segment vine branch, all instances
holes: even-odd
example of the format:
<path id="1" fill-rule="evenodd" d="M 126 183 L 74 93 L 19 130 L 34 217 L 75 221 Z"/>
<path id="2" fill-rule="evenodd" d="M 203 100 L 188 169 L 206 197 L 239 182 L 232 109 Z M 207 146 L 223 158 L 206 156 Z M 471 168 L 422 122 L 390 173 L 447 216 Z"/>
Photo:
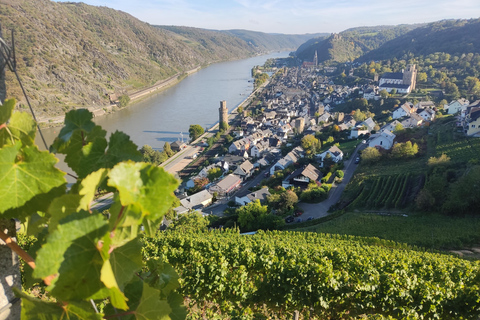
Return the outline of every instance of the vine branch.
<path id="1" fill-rule="evenodd" d="M 10 237 L 1 230 L 0 231 L 0 239 L 4 241 L 8 247 L 14 251 L 16 253 L 33 269 L 36 267 L 34 259 L 26 252 Z"/>

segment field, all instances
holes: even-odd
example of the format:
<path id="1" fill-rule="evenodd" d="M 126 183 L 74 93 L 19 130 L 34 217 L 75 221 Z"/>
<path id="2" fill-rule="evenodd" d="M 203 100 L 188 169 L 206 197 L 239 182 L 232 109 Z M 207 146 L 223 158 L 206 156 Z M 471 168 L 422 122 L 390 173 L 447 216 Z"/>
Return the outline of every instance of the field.
<path id="1" fill-rule="evenodd" d="M 377 237 L 424 248 L 438 250 L 463 248 L 480 243 L 480 217 L 453 218 L 439 215 L 428 215 L 424 216 L 410 215 L 389 215 L 374 213 L 356 213 L 350 212 L 336 219 L 317 225 L 295 230 L 298 231 L 308 231 L 322 233 L 351 235 L 356 236 L 360 236 Z"/>

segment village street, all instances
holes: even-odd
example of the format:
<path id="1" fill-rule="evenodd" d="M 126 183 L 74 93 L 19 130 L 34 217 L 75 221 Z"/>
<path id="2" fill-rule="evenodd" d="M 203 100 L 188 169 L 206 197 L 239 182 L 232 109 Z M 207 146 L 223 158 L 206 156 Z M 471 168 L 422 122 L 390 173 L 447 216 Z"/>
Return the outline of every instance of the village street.
<path id="1" fill-rule="evenodd" d="M 327 216 L 329 208 L 334 205 L 339 201 L 342 194 L 346 186 L 349 182 L 353 176 L 354 172 L 358 165 L 359 164 L 355 164 L 355 160 L 358 155 L 358 151 L 365 149 L 368 145 L 368 143 L 360 143 L 357 147 L 352 155 L 349 159 L 344 162 L 345 167 L 344 170 L 344 177 L 342 182 L 338 185 L 334 185 L 330 191 L 327 199 L 319 203 L 308 203 L 300 202 L 298 206 L 305 211 L 301 217 L 302 221 L 307 221 L 305 220 L 311 217 L 315 219 Z"/>

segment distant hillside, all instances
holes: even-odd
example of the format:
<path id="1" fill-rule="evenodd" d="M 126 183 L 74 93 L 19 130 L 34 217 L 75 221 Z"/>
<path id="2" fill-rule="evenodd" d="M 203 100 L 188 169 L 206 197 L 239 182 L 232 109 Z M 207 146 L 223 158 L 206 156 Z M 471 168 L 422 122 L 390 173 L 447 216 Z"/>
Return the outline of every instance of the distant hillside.
<path id="1" fill-rule="evenodd" d="M 201 65 L 206 65 L 213 62 L 243 58 L 265 51 L 291 48 L 295 42 L 289 36 L 263 35 L 264 39 L 268 40 L 263 46 L 258 43 L 253 46 L 231 32 L 212 31 L 190 28 L 159 28 L 143 22 L 126 13 L 105 7 L 97 7 L 79 3 L 59 3 L 47 0 L 3 0 L 0 9 L 0 19 L 4 33 L 4 38 L 10 39 L 9 33 L 11 29 L 15 30 L 18 69 L 39 117 L 61 115 L 67 110 L 78 107 L 101 106 L 110 103 L 107 94 L 120 94 L 152 85 L 158 81 Z M 7 82 L 8 96 L 17 98 L 24 104 L 23 96 L 11 73 L 7 71 Z M 251 38 L 257 33 L 249 33 Z M 262 36 L 256 35 L 260 41 Z"/>
<path id="2" fill-rule="evenodd" d="M 216 52 L 229 51 L 231 46 L 235 47 L 239 47 L 247 52 L 254 52 L 258 53 L 276 50 L 296 50 L 296 48 L 309 39 L 319 36 L 323 34 L 288 35 L 284 34 L 271 34 L 245 30 L 210 30 L 181 26 L 162 26 L 155 27 L 173 32 L 183 41 L 191 46 L 200 50 L 205 50 L 211 52 Z"/>
<path id="3" fill-rule="evenodd" d="M 398 26 L 385 26 L 363 27 L 348 29 L 338 34 L 334 34 L 327 38 L 320 38 L 312 39 L 301 45 L 296 52 L 296 56 L 303 61 L 312 61 L 316 50 L 319 62 L 328 61 L 334 61 L 339 62 L 352 61 L 362 56 L 368 52 L 379 47 L 386 42 L 410 31 L 420 25 L 400 25 Z"/>
<path id="4" fill-rule="evenodd" d="M 451 54 L 474 53 L 480 51 L 480 19 L 474 19 L 470 20 L 450 20 L 435 22 L 418 28 L 387 42 L 377 49 L 370 52 L 359 59 L 361 61 L 390 59 L 394 57 L 400 58 L 406 54 L 412 53 L 414 55 L 426 55 L 437 52 L 443 52 Z"/>
<path id="5" fill-rule="evenodd" d="M 257 50 L 269 51 L 272 50 L 281 50 L 287 48 L 295 50 L 302 44 L 310 39 L 320 37 L 325 37 L 330 34 L 325 33 L 297 35 L 281 34 L 270 34 L 264 33 L 245 30 L 229 30 L 224 32 L 231 34 L 243 40 Z"/>

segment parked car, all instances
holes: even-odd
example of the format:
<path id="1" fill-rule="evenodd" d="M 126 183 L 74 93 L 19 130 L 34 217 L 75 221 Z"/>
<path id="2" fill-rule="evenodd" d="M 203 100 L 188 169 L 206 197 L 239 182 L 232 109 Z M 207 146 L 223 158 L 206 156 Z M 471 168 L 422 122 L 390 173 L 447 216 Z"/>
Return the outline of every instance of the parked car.
<path id="1" fill-rule="evenodd" d="M 355 164 L 358 164 L 360 161 L 360 157 L 357 156 L 355 160 Z"/>
<path id="2" fill-rule="evenodd" d="M 299 223 L 303 221 L 302 218 L 298 218 L 297 221 L 297 223 Z"/>
<path id="3" fill-rule="evenodd" d="M 292 223 L 294 221 L 294 217 L 293 216 L 289 216 L 285 218 L 285 222 L 288 223 Z"/>
<path id="4" fill-rule="evenodd" d="M 314 219 L 314 217 L 308 217 L 306 221 L 309 221 Z"/>
<path id="5" fill-rule="evenodd" d="M 295 217 L 297 217 L 303 214 L 303 212 L 301 211 L 296 211 L 294 214 Z"/>

